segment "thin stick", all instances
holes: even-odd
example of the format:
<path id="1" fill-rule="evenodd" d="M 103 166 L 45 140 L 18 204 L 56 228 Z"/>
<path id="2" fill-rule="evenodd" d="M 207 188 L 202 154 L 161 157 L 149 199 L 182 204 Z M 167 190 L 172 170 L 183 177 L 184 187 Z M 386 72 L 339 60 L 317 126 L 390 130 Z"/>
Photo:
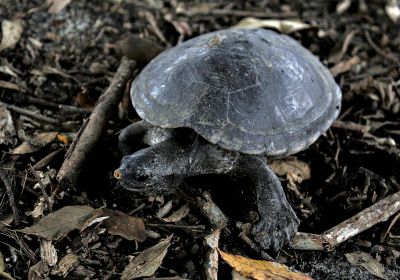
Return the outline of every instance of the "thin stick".
<path id="1" fill-rule="evenodd" d="M 15 224 L 18 225 L 20 221 L 20 218 L 17 207 L 16 206 L 14 196 L 11 185 L 10 184 L 4 173 L 0 169 L 0 178 L 5 186 L 6 191 L 9 198 L 9 204 L 11 208 L 13 213 L 14 219 Z"/>
<path id="2" fill-rule="evenodd" d="M 316 234 L 300 233 L 302 232 L 297 233 L 291 245 L 293 249 L 310 250 L 324 250 L 328 251 L 333 250 L 334 247 L 360 233 L 370 228 L 380 222 L 386 221 L 393 215 L 400 211 L 400 191 L 399 191 L 379 201 L 378 202 L 332 228 L 320 235 Z"/>
<path id="3" fill-rule="evenodd" d="M 49 123 L 55 125 L 59 125 L 60 123 L 60 121 L 54 118 L 51 118 L 43 115 L 36 112 L 31 111 L 26 109 L 21 108 L 14 105 L 8 104 L 0 101 L 0 106 L 3 106 L 10 110 L 11 110 L 20 114 L 26 115 L 32 118 Z"/>
<path id="4" fill-rule="evenodd" d="M 91 110 L 83 108 L 68 105 L 60 104 L 45 100 L 29 96 L 26 96 L 26 100 L 31 103 L 62 111 L 67 112 L 65 113 L 85 114 L 90 114 Z"/>
<path id="5" fill-rule="evenodd" d="M 206 11 L 192 11 L 189 9 L 185 10 L 187 11 L 182 11 L 179 13 L 189 16 L 203 15 L 206 16 L 210 15 L 215 16 L 226 16 L 249 17 L 256 17 L 274 19 L 294 17 L 298 16 L 298 14 L 294 12 L 275 13 L 265 12 L 254 11 L 238 10 L 217 9 L 213 9 Z"/>
<path id="6" fill-rule="evenodd" d="M 30 165 L 29 164 L 29 168 L 31 172 L 34 176 L 38 183 L 42 192 L 42 194 L 49 209 L 49 212 L 52 212 L 52 206 L 53 204 L 51 200 L 50 200 L 45 188 L 46 188 L 41 179 L 36 172 L 38 172 Z"/>
<path id="7" fill-rule="evenodd" d="M 368 30 L 365 30 L 365 33 L 364 33 L 367 40 L 367 41 L 374 50 L 379 54 L 385 58 L 398 64 L 399 60 L 397 57 L 396 57 L 391 53 L 387 53 L 380 49 L 375 43 L 372 39 Z"/>
<path id="8" fill-rule="evenodd" d="M 110 85 L 104 93 L 100 97 L 89 118 L 89 120 L 80 137 L 77 141 L 74 149 L 64 161 L 57 175 L 57 180 L 61 189 L 66 189 L 75 187 L 85 160 L 90 154 L 94 146 L 102 134 L 105 126 L 112 113 L 117 106 L 121 99 L 127 83 L 132 74 L 135 62 L 125 59 L 123 59 Z"/>

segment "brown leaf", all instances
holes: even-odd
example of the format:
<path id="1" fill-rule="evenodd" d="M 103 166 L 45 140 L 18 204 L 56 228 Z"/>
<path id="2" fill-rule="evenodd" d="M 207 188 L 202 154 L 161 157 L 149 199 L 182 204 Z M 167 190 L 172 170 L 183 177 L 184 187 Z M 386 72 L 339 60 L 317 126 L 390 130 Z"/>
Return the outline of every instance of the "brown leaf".
<path id="1" fill-rule="evenodd" d="M 172 238 L 172 235 L 167 238 L 156 245 L 150 248 L 143 251 L 136 257 L 127 265 L 122 273 L 121 279 L 124 280 L 137 279 L 135 278 L 150 276 L 154 274 L 161 264 L 163 259 L 166 254 Z"/>
<path id="2" fill-rule="evenodd" d="M 5 81 L 0 80 L 0 88 L 10 89 L 12 90 L 24 92 L 26 91 L 23 87 L 17 84 L 11 82 Z"/>
<path id="3" fill-rule="evenodd" d="M 219 250 L 221 257 L 233 268 L 242 275 L 246 277 L 250 277 L 257 280 L 265 280 L 269 279 L 280 280 L 312 280 L 312 278 L 302 273 L 298 272 L 291 271 L 287 266 L 277 263 L 268 261 L 260 260 L 255 260 L 247 258 L 242 256 L 234 255 L 229 254 Z"/>
<path id="4" fill-rule="evenodd" d="M 348 10 L 350 8 L 352 0 L 342 0 L 341 2 L 337 4 L 336 8 L 336 12 L 339 14 L 341 14 Z"/>
<path id="5" fill-rule="evenodd" d="M 45 132 L 35 135 L 31 140 L 30 138 L 29 142 L 25 141 L 20 145 L 10 151 L 10 154 L 19 155 L 32 153 L 37 151 L 43 147 L 50 143 L 56 138 L 58 133 L 56 132 Z"/>
<path id="6" fill-rule="evenodd" d="M 2 279 L 11 280 L 15 280 L 12 276 L 4 271 L 5 267 L 2 253 L 0 251 L 0 278 Z"/>
<path id="7" fill-rule="evenodd" d="M 8 110 L 4 107 L 0 107 L 0 144 L 10 144 L 14 142 L 14 136 L 16 136 L 16 132 L 14 126 L 14 125 L 10 111 Z"/>
<path id="8" fill-rule="evenodd" d="M 47 0 L 48 12 L 51 13 L 58 13 L 64 9 L 71 1 L 72 0 Z"/>
<path id="9" fill-rule="evenodd" d="M 309 165 L 305 162 L 301 161 L 294 157 L 289 158 L 281 159 L 273 161 L 269 164 L 270 168 L 278 175 L 283 177 L 285 174 L 290 184 L 300 183 L 304 180 L 311 179 L 311 171 Z"/>
<path id="10" fill-rule="evenodd" d="M 79 259 L 78 256 L 73 253 L 69 253 L 63 257 L 59 262 L 56 267 L 52 270 L 52 274 L 55 275 L 57 275 L 65 277 L 71 269 L 79 263 Z"/>
<path id="11" fill-rule="evenodd" d="M 187 216 L 190 211 L 190 208 L 188 204 L 185 204 L 180 208 L 169 216 L 161 219 L 166 222 L 168 222 L 175 223 L 181 220 L 185 217 Z"/>
<path id="12" fill-rule="evenodd" d="M 67 206 L 60 209 L 56 211 L 51 213 L 43 218 L 36 224 L 30 227 L 27 227 L 19 231 L 24 233 L 38 236 L 43 238 L 47 240 L 58 240 L 65 236 L 70 232 L 75 229 L 80 230 L 88 224 L 88 220 L 92 220 L 97 216 L 93 216 L 94 210 L 91 206 L 83 206 L 77 205 L 75 206 Z"/>
<path id="13" fill-rule="evenodd" d="M 301 30 L 313 28 L 313 26 L 299 21 L 287 20 L 265 19 L 259 19 L 251 17 L 247 17 L 238 22 L 233 28 L 266 28 L 275 29 L 283 33 L 289 34 Z"/>
<path id="14" fill-rule="evenodd" d="M 41 260 L 46 264 L 50 266 L 54 266 L 58 261 L 58 255 L 56 250 L 53 244 L 52 245 L 52 241 L 41 239 L 40 242 L 40 250 Z"/>
<path id="15" fill-rule="evenodd" d="M 129 58 L 136 61 L 140 66 L 144 66 L 161 52 L 163 51 L 163 47 L 152 41 L 147 39 L 142 38 L 139 36 L 131 34 L 127 34 L 129 35 L 124 35 L 124 38 L 120 40 L 116 43 L 116 49 L 120 54 Z"/>
<path id="16" fill-rule="evenodd" d="M 116 235 L 120 236 L 128 240 L 136 240 L 141 242 L 145 241 L 146 237 L 145 226 L 142 220 L 138 218 L 130 216 L 124 213 L 119 211 L 115 211 L 107 209 L 102 209 L 103 215 L 107 215 L 110 217 L 103 222 L 106 227 L 109 234 Z"/>
<path id="17" fill-rule="evenodd" d="M 5 49 L 8 48 L 12 48 L 17 44 L 20 39 L 23 30 L 23 26 L 21 21 L 19 20 L 15 20 L 11 21 L 7 20 L 3 20 L 2 23 L 2 38 L 0 44 L 0 52 Z"/>
<path id="18" fill-rule="evenodd" d="M 364 252 L 355 252 L 351 253 L 345 254 L 346 259 L 353 265 L 357 266 L 361 266 L 368 270 L 370 273 L 382 279 L 387 279 L 387 278 L 384 273 L 384 268 L 382 264 L 380 263 L 374 258 L 371 255 Z"/>
<path id="19" fill-rule="evenodd" d="M 385 10 L 390 19 L 396 24 L 400 17 L 400 8 L 397 0 L 388 0 L 386 6 L 385 5 Z"/>

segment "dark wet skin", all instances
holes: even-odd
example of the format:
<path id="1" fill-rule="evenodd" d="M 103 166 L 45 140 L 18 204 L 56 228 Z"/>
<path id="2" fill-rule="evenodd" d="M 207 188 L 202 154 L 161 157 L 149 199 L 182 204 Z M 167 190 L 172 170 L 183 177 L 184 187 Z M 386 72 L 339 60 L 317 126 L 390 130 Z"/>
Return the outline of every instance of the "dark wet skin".
<path id="1" fill-rule="evenodd" d="M 256 191 L 259 216 L 259 222 L 253 227 L 252 232 L 254 238 L 261 247 L 265 249 L 271 248 L 278 251 L 284 244 L 289 243 L 296 232 L 299 224 L 298 218 L 287 200 L 280 182 L 278 178 L 267 165 L 265 157 L 261 156 L 248 155 L 237 152 L 226 150 L 205 140 L 199 136 L 188 143 L 174 140 L 173 129 L 164 130 L 158 128 L 156 133 L 151 125 L 141 121 L 128 126 L 120 135 L 120 144 L 121 150 L 124 154 L 120 167 L 114 173 L 115 177 L 120 180 L 122 186 L 128 190 L 155 193 L 168 193 L 177 188 L 185 177 L 207 174 L 228 174 L 234 176 L 248 176 L 254 184 Z M 129 155 L 133 139 L 146 139 L 142 141 L 154 144 L 154 145 Z"/>

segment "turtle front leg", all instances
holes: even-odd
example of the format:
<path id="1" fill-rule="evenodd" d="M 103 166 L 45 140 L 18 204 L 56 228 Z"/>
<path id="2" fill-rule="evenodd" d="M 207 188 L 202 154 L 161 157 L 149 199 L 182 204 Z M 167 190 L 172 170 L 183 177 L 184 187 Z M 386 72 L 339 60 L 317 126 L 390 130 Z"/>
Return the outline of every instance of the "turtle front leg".
<path id="1" fill-rule="evenodd" d="M 281 184 L 279 180 L 272 170 L 268 167 L 264 159 L 253 156 L 243 156 L 240 161 L 238 168 L 239 172 L 250 177 L 254 183 L 256 188 L 258 210 L 260 218 L 258 224 L 253 227 L 252 233 L 257 243 L 262 247 L 266 249 L 271 248 L 276 251 L 280 249 L 285 243 L 289 243 L 297 231 L 300 222 L 291 206 L 287 200 Z"/>

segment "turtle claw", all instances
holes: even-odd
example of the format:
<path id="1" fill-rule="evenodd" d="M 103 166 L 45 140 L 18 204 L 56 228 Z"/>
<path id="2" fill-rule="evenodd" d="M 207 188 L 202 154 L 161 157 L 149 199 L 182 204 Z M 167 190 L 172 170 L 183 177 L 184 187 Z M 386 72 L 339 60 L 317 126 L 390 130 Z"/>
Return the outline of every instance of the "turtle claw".
<path id="1" fill-rule="evenodd" d="M 282 211 L 277 215 L 271 215 L 268 217 L 263 217 L 258 224 L 254 226 L 252 230 L 252 234 L 256 242 L 264 249 L 272 249 L 276 251 L 280 250 L 283 246 L 291 241 L 298 229 L 299 221 L 292 209 L 287 209 L 283 215 Z"/>

